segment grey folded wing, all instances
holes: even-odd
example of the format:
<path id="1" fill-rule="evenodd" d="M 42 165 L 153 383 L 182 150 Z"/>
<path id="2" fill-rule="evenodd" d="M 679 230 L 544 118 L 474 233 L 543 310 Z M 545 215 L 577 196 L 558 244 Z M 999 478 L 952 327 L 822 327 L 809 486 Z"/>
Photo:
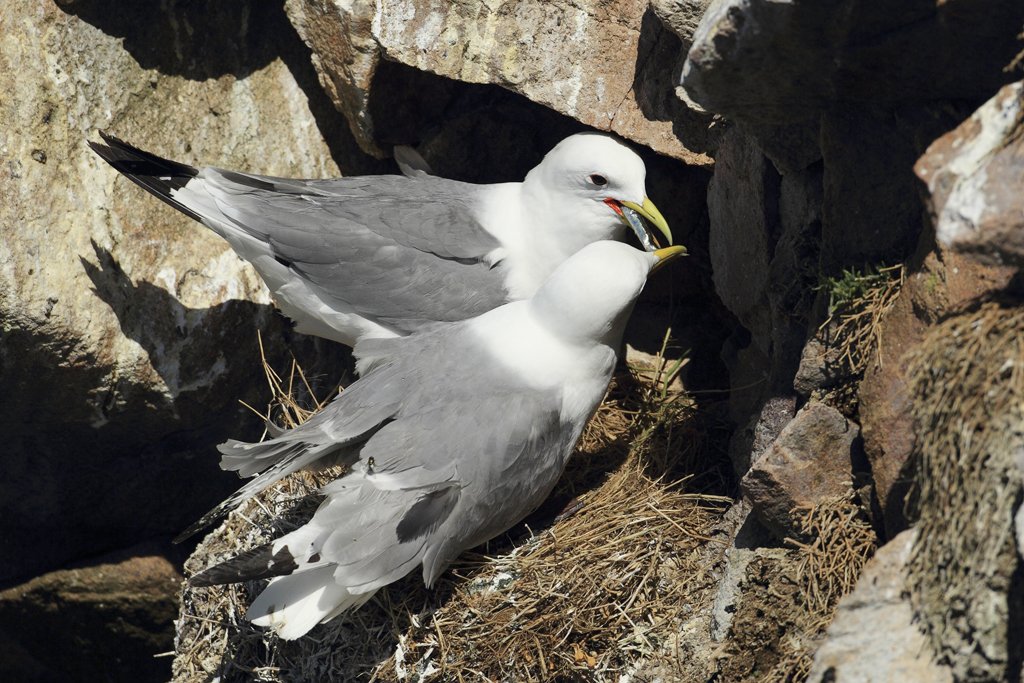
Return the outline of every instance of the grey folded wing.
<path id="1" fill-rule="evenodd" d="M 487 257 L 501 245 L 479 224 L 475 212 L 482 187 L 431 176 L 366 176 L 328 180 L 290 180 L 204 168 L 199 175 L 223 217 L 234 228 L 267 243 L 273 257 L 315 288 L 322 300 L 341 309 L 346 308 L 406 332 L 436 321 L 468 319 L 507 301 L 502 266 L 492 267 Z"/>
<path id="2" fill-rule="evenodd" d="M 455 325 L 429 335 L 399 339 L 366 340 L 355 347 L 361 362 L 381 356 L 374 368 L 398 368 L 406 377 L 421 367 L 418 381 L 410 382 L 402 406 L 394 420 L 383 426 L 361 447 L 357 468 L 371 471 L 367 479 L 379 489 L 406 493 L 406 502 L 395 528 L 399 541 L 419 546 L 425 580 L 429 586 L 460 552 L 500 534 L 534 510 L 548 496 L 585 424 L 562 423 L 562 389 L 539 389 L 526 384 L 468 335 L 452 339 L 463 326 Z M 334 549 L 340 561 L 350 552 L 333 543 L 325 547 L 327 559 Z M 433 351 L 428 347 L 436 340 L 445 342 Z M 418 360 L 407 365 L 410 350 Z"/>
<path id="3" fill-rule="evenodd" d="M 529 514 L 546 498 L 563 470 L 565 456 L 575 440 L 574 429 L 559 422 L 559 395 L 542 396 L 494 387 L 472 396 L 436 397 L 440 405 L 412 410 L 378 430 L 362 448 L 357 468 L 362 468 L 363 480 L 374 487 L 375 494 L 360 496 L 364 500 L 386 500 L 391 504 L 381 520 L 375 513 L 372 533 L 352 533 L 349 506 L 326 504 L 318 515 L 321 528 L 333 530 L 323 546 L 322 558 L 347 567 L 360 566 L 359 573 L 346 569 L 349 580 L 365 589 L 375 588 L 405 573 L 386 571 L 412 561 L 422 562 L 424 582 L 430 586 L 462 551 L 495 537 Z M 344 487 L 345 478 L 324 488 L 330 502 L 332 489 Z"/>

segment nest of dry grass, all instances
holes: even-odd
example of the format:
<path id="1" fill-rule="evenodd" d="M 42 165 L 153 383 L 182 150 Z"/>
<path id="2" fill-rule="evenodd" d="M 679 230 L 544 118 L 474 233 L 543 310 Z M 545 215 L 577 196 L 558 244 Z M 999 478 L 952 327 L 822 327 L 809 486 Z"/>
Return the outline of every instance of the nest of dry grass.
<path id="1" fill-rule="evenodd" d="M 1020 595 L 1019 560 L 1014 534 L 1014 515 L 1021 504 L 1024 455 L 1024 309 L 1019 302 L 990 302 L 950 318 L 933 328 L 911 359 L 909 376 L 913 400 L 912 411 L 917 427 L 914 505 L 920 531 L 908 565 L 913 601 L 930 634 L 934 650 L 951 663 L 961 680 L 1002 680 L 1012 659 L 1020 667 L 1021 645 L 1010 620 L 1011 594 Z"/>
<path id="2" fill-rule="evenodd" d="M 676 368 L 661 363 L 652 381 L 634 374 L 614 384 L 582 438 L 578 452 L 549 501 L 535 514 L 486 546 L 464 554 L 431 592 L 424 588 L 417 572 L 381 591 L 365 607 L 319 627 L 299 641 L 281 641 L 243 620 L 245 607 L 263 585 L 255 583 L 183 590 L 173 669 L 174 681 L 298 681 L 321 680 L 425 681 L 476 680 L 615 680 L 642 661 L 671 656 L 671 640 L 689 609 L 687 596 L 713 583 L 707 554 L 708 534 L 730 500 L 694 492 L 683 476 L 701 458 L 706 441 L 692 401 L 667 389 Z M 275 537 L 301 523 L 314 509 L 302 499 L 338 472 L 295 475 L 241 507 L 204 540 L 185 566 L 188 574 Z M 309 415 L 295 404 L 285 380 L 266 368 L 277 406 L 298 422 Z M 289 376 L 292 386 L 303 380 L 295 366 Z"/>

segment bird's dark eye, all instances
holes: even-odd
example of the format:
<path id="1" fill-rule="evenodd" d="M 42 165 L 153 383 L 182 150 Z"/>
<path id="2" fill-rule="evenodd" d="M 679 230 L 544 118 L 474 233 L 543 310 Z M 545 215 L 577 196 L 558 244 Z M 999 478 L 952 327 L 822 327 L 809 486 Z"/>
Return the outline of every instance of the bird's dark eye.
<path id="1" fill-rule="evenodd" d="M 607 178 L 602 175 L 598 174 L 592 174 L 588 176 L 588 181 L 595 185 L 603 187 L 608 184 Z"/>

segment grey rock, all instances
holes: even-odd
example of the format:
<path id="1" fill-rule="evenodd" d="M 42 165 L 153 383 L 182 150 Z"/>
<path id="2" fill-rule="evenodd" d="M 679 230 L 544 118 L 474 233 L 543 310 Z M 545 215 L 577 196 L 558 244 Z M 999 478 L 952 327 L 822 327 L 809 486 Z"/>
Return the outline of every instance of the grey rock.
<path id="1" fill-rule="evenodd" d="M 757 140 L 759 147 L 776 168 L 777 172 L 783 175 L 797 173 L 804 170 L 822 158 L 820 142 L 820 117 L 816 116 L 805 121 L 778 125 L 743 122 L 736 124 L 742 129 Z"/>
<path id="2" fill-rule="evenodd" d="M 741 477 L 749 470 L 751 462 L 758 460 L 761 456 L 773 443 L 788 423 L 792 420 L 796 413 L 796 396 L 772 396 L 766 400 L 757 414 L 751 418 L 745 427 L 736 430 L 730 442 L 729 451 L 734 470 Z"/>
<path id="3" fill-rule="evenodd" d="M 688 50 L 693 40 L 694 35 L 705 12 L 714 0 L 651 0 L 650 7 L 664 25 L 679 37 L 682 42 L 684 49 Z"/>
<path id="4" fill-rule="evenodd" d="M 708 209 L 710 224 L 709 249 L 715 289 L 724 304 L 752 334 L 753 342 L 768 354 L 771 320 L 767 297 L 773 230 L 766 207 L 777 200 L 765 180 L 767 160 L 752 139 L 734 128 L 726 134 L 718 150 L 714 174 L 708 186 Z"/>
<path id="5" fill-rule="evenodd" d="M 751 456 L 751 461 L 758 461 L 766 450 L 774 443 L 788 424 L 792 421 L 796 414 L 796 397 L 790 396 L 771 397 L 764 405 L 754 428 L 754 435 Z"/>
<path id="6" fill-rule="evenodd" d="M 730 396 L 730 415 L 741 427 L 729 449 L 735 470 L 742 476 L 750 460 L 751 431 L 767 398 L 789 394 L 804 342 L 814 295 L 821 227 L 822 195 L 820 167 L 780 176 L 758 147 L 757 141 L 736 127 L 725 134 L 717 153 L 715 173 L 708 187 L 709 250 L 716 293 L 749 334 L 748 338 L 722 353 L 734 387 L 741 387 Z"/>
<path id="7" fill-rule="evenodd" d="M 786 124 L 801 122 L 836 105 L 879 103 L 896 106 L 913 101 L 984 97 L 1010 79 L 1003 69 L 1020 50 L 1015 38 L 1024 19 L 1024 5 L 990 0 L 982 2 L 921 2 L 882 6 L 870 0 L 843 0 L 827 3 L 760 0 L 727 0 L 713 4 L 700 21 L 681 78 L 691 98 L 707 109 L 745 123 Z"/>
<path id="8" fill-rule="evenodd" d="M 718 577 L 718 586 L 712 605 L 710 625 L 711 641 L 724 642 L 729 636 L 733 618 L 743 597 L 741 585 L 747 576 L 747 567 L 752 560 L 758 557 L 776 559 L 783 557 L 787 553 L 784 549 L 762 547 L 770 540 L 764 528 L 751 512 L 749 504 L 745 501 L 740 501 L 727 512 L 726 519 L 738 519 L 732 540 L 724 555 L 724 566 Z"/>
<path id="9" fill-rule="evenodd" d="M 824 108 L 832 97 L 832 45 L 842 32 L 842 21 L 836 21 L 836 8 L 832 5 L 815 5 L 796 2 L 764 2 L 757 0 L 723 0 L 713 4 L 705 14 L 696 32 L 682 72 L 681 82 L 691 98 L 706 108 L 737 120 L 765 124 L 782 124 L 805 120 Z"/>
<path id="10" fill-rule="evenodd" d="M 902 532 L 879 550 L 866 566 L 854 590 L 842 599 L 824 641 L 816 652 L 811 670 L 806 680 L 810 683 L 869 683 L 915 681 L 934 683 L 952 683 L 953 677 L 950 669 L 937 663 L 926 637 L 918 628 L 913 610 L 907 597 L 906 564 L 917 534 L 915 529 Z"/>
<path id="11" fill-rule="evenodd" d="M 798 395 L 805 398 L 810 396 L 814 391 L 826 386 L 828 381 L 826 369 L 827 357 L 827 351 L 824 345 L 816 338 L 810 338 L 802 351 L 800 362 L 794 380 L 793 386 Z"/>
<path id="12" fill-rule="evenodd" d="M 793 375 L 796 371 L 811 322 L 820 279 L 818 265 L 821 249 L 823 204 L 822 175 L 820 167 L 813 166 L 802 171 L 786 173 L 778 180 L 778 204 L 769 204 L 770 216 L 776 211 L 778 224 L 772 233 L 779 235 L 772 246 L 772 258 L 769 270 L 768 299 L 772 315 L 771 340 L 773 374 L 771 383 L 773 391 L 789 393 Z"/>

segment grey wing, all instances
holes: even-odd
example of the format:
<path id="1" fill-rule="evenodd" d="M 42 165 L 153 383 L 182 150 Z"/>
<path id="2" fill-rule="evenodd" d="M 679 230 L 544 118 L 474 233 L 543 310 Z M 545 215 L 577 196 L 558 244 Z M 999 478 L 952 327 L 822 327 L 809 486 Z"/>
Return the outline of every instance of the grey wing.
<path id="1" fill-rule="evenodd" d="M 401 386 L 394 382 L 378 383 L 359 380 L 301 426 L 283 432 L 268 441 L 252 443 L 229 440 L 217 448 L 222 453 L 221 468 L 236 471 L 243 477 L 254 477 L 174 539 L 181 542 L 237 506 L 292 473 L 329 458 L 332 465 L 355 461 L 358 456 L 358 447 L 378 429 L 395 415 L 401 404 Z"/>
<path id="2" fill-rule="evenodd" d="M 534 509 L 547 495 L 562 471 L 565 456 L 578 434 L 558 422 L 556 406 L 533 395 L 512 391 L 506 395 L 487 391 L 471 405 L 460 399 L 430 408 L 418 403 L 373 434 L 350 472 L 321 489 L 324 500 L 308 524 L 265 546 L 238 556 L 189 579 L 193 585 L 208 585 L 275 576 L 283 577 L 253 604 L 249 611 L 257 615 L 285 610 L 298 598 L 311 572 L 328 571 L 325 578 L 316 580 L 338 594 L 327 600 L 310 624 L 361 602 L 352 596 L 369 596 L 378 588 L 395 581 L 422 564 L 425 583 L 432 585 L 457 554 L 506 530 Z"/>
<path id="3" fill-rule="evenodd" d="M 345 567 L 347 581 L 363 590 L 379 587 L 408 572 L 412 560 L 423 565 L 423 579 L 429 587 L 461 552 L 490 539 L 514 525 L 543 502 L 563 471 L 565 460 L 578 435 L 572 426 L 560 424 L 557 409 L 551 402 L 526 394 L 499 395 L 496 391 L 443 409 L 425 410 L 404 416 L 380 429 L 363 448 L 356 468 L 362 468 L 363 489 L 370 484 L 375 495 L 361 495 L 366 500 L 386 499 L 392 503 L 384 520 L 375 516 L 371 527 L 353 535 L 351 525 L 339 518 L 320 519 L 321 527 L 335 529 L 323 544 L 323 558 Z"/>
<path id="4" fill-rule="evenodd" d="M 486 258 L 500 243 L 478 224 L 474 211 L 481 186 L 428 176 L 373 176 L 305 181 L 271 178 L 206 168 L 199 173 L 218 210 L 233 227 L 266 243 L 275 259 L 312 285 L 324 301 L 342 309 L 347 308 L 405 332 L 435 321 L 451 321 L 472 317 L 507 301 L 502 267 L 493 268 Z"/>
<path id="5" fill-rule="evenodd" d="M 419 174 L 415 176 L 366 176 L 325 180 L 299 180 L 247 174 L 207 167 L 200 169 L 156 156 L 102 132 L 103 142 L 89 145 L 117 170 L 155 196 L 222 235 L 242 257 L 252 262 L 290 315 L 305 325 L 320 318 L 323 304 L 347 315 L 353 313 L 401 332 L 410 332 L 432 322 L 469 318 L 507 301 L 502 263 L 492 267 L 487 258 L 500 244 L 476 221 L 476 209 L 485 187 Z M 339 340 L 356 339 L 361 333 L 336 331 Z"/>
<path id="6" fill-rule="evenodd" d="M 362 377 L 299 427 L 281 432 L 268 440 L 252 444 L 230 439 L 219 447 L 222 469 L 238 472 L 241 477 L 254 477 L 174 539 L 180 542 L 242 503 L 292 473 L 329 458 L 332 463 L 354 462 L 362 445 L 383 425 L 397 418 L 408 398 L 416 396 L 415 388 L 431 380 L 417 375 L 427 372 L 443 370 L 447 344 L 459 341 L 460 325 L 447 325 L 434 332 L 415 336 L 359 342 L 358 348 L 376 349 L 380 345 L 387 358 L 374 358 L 373 368 L 360 368 Z"/>

